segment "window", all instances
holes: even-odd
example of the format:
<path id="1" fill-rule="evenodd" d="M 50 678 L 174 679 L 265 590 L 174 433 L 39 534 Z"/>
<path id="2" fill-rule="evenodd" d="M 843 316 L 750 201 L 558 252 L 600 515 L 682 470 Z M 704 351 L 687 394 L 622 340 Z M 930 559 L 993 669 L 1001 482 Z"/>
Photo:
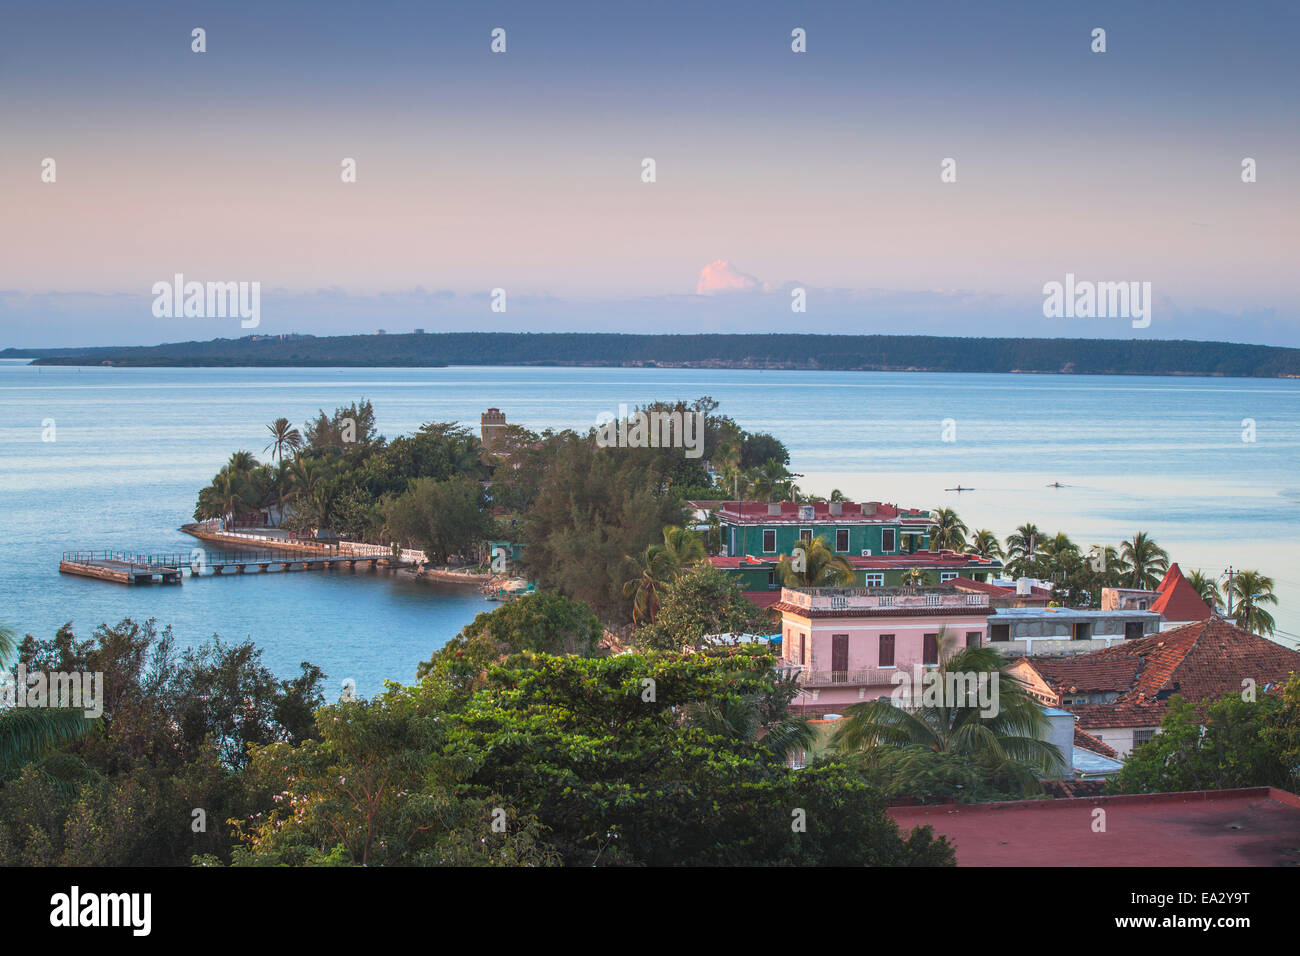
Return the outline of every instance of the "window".
<path id="1" fill-rule="evenodd" d="M 775 569 L 768 569 L 768 589 L 774 589 L 776 585 L 775 578 Z"/>
<path id="2" fill-rule="evenodd" d="M 1143 626 L 1141 621 L 1134 621 L 1130 622 L 1125 622 L 1125 639 L 1129 640 L 1140 639 L 1143 635 Z"/>
<path id="3" fill-rule="evenodd" d="M 801 666 L 806 664 L 806 650 L 805 635 L 800 634 L 797 635 L 798 647 L 798 662 Z"/>
<path id="4" fill-rule="evenodd" d="M 937 633 L 924 634 L 923 649 L 923 664 L 928 665 L 936 665 L 938 662 L 938 637 Z"/>
<path id="5" fill-rule="evenodd" d="M 882 529 L 882 551 L 888 553 L 896 551 L 896 530 L 891 528 Z"/>
<path id="6" fill-rule="evenodd" d="M 811 542 L 813 535 L 813 529 L 805 528 L 799 531 L 800 542 L 807 543 Z"/>
<path id="7" fill-rule="evenodd" d="M 866 587 L 880 587 L 884 586 L 884 573 L 866 573 L 864 576 L 864 582 Z"/>
<path id="8" fill-rule="evenodd" d="M 1073 640 L 1088 640 L 1091 636 L 1091 624 L 1084 622 L 1077 622 L 1074 626 Z"/>
<path id="9" fill-rule="evenodd" d="M 1147 729 L 1136 729 L 1133 733 L 1133 746 L 1136 747 L 1151 740 L 1157 733 L 1157 728 L 1151 728 Z"/>
<path id="10" fill-rule="evenodd" d="M 879 638 L 879 667 L 893 667 L 895 658 L 895 635 L 891 634 L 882 634 Z"/>
<path id="11" fill-rule="evenodd" d="M 848 681 L 848 642 L 849 636 L 845 634 L 833 634 L 832 639 L 831 668 L 832 672 L 832 681 L 836 683 L 843 683 Z"/>
<path id="12" fill-rule="evenodd" d="M 955 579 L 960 576 L 958 572 L 940 572 L 940 581 L 943 582 Z"/>
<path id="13" fill-rule="evenodd" d="M 990 642 L 1004 642 L 1010 640 L 1009 631 L 1009 624 L 992 624 L 990 627 Z"/>
<path id="14" fill-rule="evenodd" d="M 835 535 L 835 548 L 837 552 L 847 552 L 849 549 L 849 529 L 837 529 Z"/>
<path id="15" fill-rule="evenodd" d="M 764 529 L 762 533 L 762 549 L 764 553 L 775 553 L 776 549 L 776 531 L 773 529 Z"/>
<path id="16" fill-rule="evenodd" d="M 971 632 L 966 632 L 966 647 L 978 647 L 981 645 L 982 633 L 981 631 L 975 631 Z"/>

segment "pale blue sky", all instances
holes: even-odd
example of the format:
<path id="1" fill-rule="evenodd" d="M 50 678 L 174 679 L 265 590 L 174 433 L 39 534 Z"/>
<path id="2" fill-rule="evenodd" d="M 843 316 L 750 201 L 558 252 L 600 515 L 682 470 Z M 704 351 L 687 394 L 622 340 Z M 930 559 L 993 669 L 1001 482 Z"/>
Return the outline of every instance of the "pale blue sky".
<path id="1" fill-rule="evenodd" d="M 1300 5 L 1293 3 L 595 3 L 172 3 L 82 4 L 50 2 L 6 12 L 0 40 L 0 346 L 142 343 L 245 334 L 216 320 L 155 320 L 148 289 L 178 272 L 197 280 L 262 282 L 262 331 L 351 332 L 381 328 L 660 331 L 827 331 L 1205 338 L 1299 345 L 1300 155 Z M 1150 329 L 1135 332 L 1125 320 L 1045 320 L 1041 287 L 1069 272 L 1086 279 L 1151 281 L 1156 305 Z M 696 294 L 702 268 L 726 260 L 749 291 Z M 788 289 L 808 289 L 808 313 L 791 314 Z M 491 28 L 507 29 L 507 54 L 489 52 Z M 507 289 L 507 313 L 489 311 L 489 289 Z M 207 29 L 207 53 L 190 52 L 190 29 Z M 957 183 L 939 182 L 942 158 L 957 159 Z M 792 28 L 807 29 L 808 53 L 790 52 Z M 1107 53 L 1089 51 L 1092 28 L 1107 29 Z M 340 182 L 342 158 L 357 159 L 358 182 Z M 1240 162 L 1255 157 L 1259 182 L 1241 183 Z M 39 181 L 43 158 L 57 160 L 57 183 Z M 656 159 L 657 182 L 640 181 L 642 158 Z"/>

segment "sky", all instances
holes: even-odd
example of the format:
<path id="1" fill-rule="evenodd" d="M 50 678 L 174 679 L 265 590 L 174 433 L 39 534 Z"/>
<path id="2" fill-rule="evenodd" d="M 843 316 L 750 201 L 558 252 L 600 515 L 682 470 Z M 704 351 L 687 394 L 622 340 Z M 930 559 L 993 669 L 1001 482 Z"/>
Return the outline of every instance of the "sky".
<path id="1" fill-rule="evenodd" d="M 0 347 L 139 344 L 248 335 L 236 318 L 154 316 L 155 282 L 260 282 L 260 334 L 486 330 L 667 332 L 736 331 L 1187 338 L 1300 346 L 1300 3 L 996 3 L 898 2 L 412 3 L 45 3 L 6 10 L 0 35 Z M 1126 316 L 1045 318 L 1044 285 L 1070 275 L 1093 282 L 1150 282 L 1151 325 L 1136 329 Z M 193 52 L 192 29 L 205 30 L 206 52 Z M 806 53 L 792 51 L 794 29 L 806 31 Z M 1093 29 L 1105 29 L 1106 52 L 1093 52 Z M 343 182 L 343 160 L 356 160 L 356 182 Z M 1255 160 L 1256 182 L 1242 182 L 1244 159 Z M 491 51 L 495 28 L 505 30 L 505 53 Z M 941 180 L 944 160 L 955 160 L 955 182 Z M 505 290 L 505 311 L 493 311 L 493 289 Z M 807 311 L 791 310 L 798 289 Z"/>

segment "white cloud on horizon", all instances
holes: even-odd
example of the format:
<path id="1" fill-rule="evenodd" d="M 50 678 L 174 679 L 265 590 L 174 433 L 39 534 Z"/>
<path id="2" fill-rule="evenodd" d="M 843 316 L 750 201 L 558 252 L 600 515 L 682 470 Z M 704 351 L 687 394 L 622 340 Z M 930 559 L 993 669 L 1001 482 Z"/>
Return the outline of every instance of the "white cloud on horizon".
<path id="1" fill-rule="evenodd" d="M 703 295 L 742 291 L 754 291 L 760 289 L 760 283 L 755 277 L 742 272 L 727 260 L 718 259 L 701 268 L 697 282 L 696 295 Z"/>

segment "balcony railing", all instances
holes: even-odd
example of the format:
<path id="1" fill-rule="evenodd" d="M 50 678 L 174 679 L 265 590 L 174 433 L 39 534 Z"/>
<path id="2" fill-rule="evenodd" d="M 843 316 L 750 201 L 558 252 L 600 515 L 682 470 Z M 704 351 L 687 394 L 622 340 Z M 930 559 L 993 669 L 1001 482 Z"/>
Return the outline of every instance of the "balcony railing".
<path id="1" fill-rule="evenodd" d="M 873 686 L 894 687 L 893 676 L 901 670 L 911 675 L 911 668 L 871 668 L 852 670 L 813 670 L 795 665 L 783 664 L 777 668 L 785 673 L 792 675 L 800 686 L 807 688 L 820 688 L 840 686 Z M 932 665 L 926 665 L 925 670 L 932 669 Z"/>
<path id="2" fill-rule="evenodd" d="M 850 587 L 837 589 L 819 588 L 782 589 L 781 601 L 797 607 L 824 611 L 890 609 L 898 610 L 914 608 L 919 612 L 937 609 L 985 609 L 989 607 L 988 595 L 964 593 L 949 587 L 928 588 L 924 587 L 861 588 Z"/>

